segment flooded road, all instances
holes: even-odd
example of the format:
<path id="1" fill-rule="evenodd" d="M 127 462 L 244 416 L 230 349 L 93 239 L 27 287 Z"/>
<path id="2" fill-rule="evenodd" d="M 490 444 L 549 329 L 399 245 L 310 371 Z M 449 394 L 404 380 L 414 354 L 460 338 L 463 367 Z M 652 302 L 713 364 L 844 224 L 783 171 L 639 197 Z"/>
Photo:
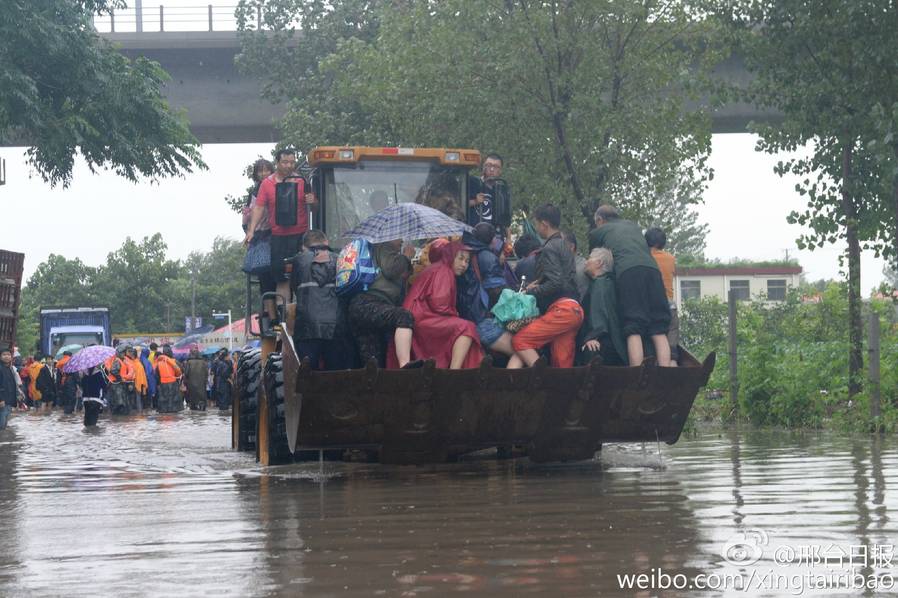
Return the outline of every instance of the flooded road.
<path id="1" fill-rule="evenodd" d="M 102 420 L 99 431 L 86 432 L 77 416 L 19 414 L 0 435 L 0 596 L 306 596 L 735 595 L 887 595 L 889 578 L 898 576 L 898 556 L 890 557 L 898 538 L 898 445 L 893 438 L 771 431 L 705 433 L 670 446 L 608 446 L 595 462 L 540 467 L 527 462 L 486 460 L 422 468 L 326 463 L 322 473 L 317 462 L 262 469 L 247 455 L 230 451 L 230 419 L 212 412 Z M 872 587 L 813 586 L 812 576 L 829 572 Z"/>

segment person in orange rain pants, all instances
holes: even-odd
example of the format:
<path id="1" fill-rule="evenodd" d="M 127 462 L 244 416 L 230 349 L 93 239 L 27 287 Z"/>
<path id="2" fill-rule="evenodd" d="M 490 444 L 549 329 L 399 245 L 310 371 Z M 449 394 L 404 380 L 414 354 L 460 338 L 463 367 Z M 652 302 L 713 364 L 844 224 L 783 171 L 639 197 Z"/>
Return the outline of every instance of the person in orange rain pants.
<path id="1" fill-rule="evenodd" d="M 134 370 L 126 358 L 127 345 L 121 344 L 116 347 L 116 354 L 105 361 L 104 366 L 109 383 L 107 389 L 107 399 L 112 415 L 128 415 L 130 411 L 130 405 L 128 396 L 129 386 L 133 389 Z"/>
<path id="2" fill-rule="evenodd" d="M 509 361 L 508 368 L 531 367 L 539 357 L 538 349 L 548 344 L 551 351 L 551 365 L 555 367 L 568 368 L 573 366 L 577 333 L 584 318 L 583 311 L 578 301 L 579 293 L 576 284 L 574 255 L 567 246 L 560 231 L 560 211 L 555 205 L 547 204 L 536 208 L 533 217 L 537 233 L 546 240 L 537 258 L 536 279 L 526 287 L 526 292 L 535 296 L 542 315 L 513 336 L 512 345 L 516 353 Z"/>
<path id="3" fill-rule="evenodd" d="M 182 372 L 174 358 L 170 344 L 163 345 L 162 354 L 157 356 L 154 366 L 154 370 L 159 383 L 157 393 L 157 412 L 162 413 L 169 413 L 181 411 L 184 407 L 184 403 L 180 388 L 180 379 Z"/>

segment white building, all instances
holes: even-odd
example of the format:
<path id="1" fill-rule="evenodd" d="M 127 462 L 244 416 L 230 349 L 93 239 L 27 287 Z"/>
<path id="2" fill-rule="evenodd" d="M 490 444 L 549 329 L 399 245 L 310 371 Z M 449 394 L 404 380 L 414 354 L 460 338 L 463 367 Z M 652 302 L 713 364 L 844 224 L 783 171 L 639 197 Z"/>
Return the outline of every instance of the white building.
<path id="1" fill-rule="evenodd" d="M 721 266 L 712 268 L 677 268 L 674 284 L 675 299 L 679 306 L 686 299 L 694 299 L 712 296 L 718 297 L 722 301 L 727 301 L 729 290 L 734 290 L 738 300 L 747 300 L 762 295 L 772 302 L 785 300 L 787 288 L 798 287 L 802 270 L 801 266 L 785 267 L 733 267 Z"/>

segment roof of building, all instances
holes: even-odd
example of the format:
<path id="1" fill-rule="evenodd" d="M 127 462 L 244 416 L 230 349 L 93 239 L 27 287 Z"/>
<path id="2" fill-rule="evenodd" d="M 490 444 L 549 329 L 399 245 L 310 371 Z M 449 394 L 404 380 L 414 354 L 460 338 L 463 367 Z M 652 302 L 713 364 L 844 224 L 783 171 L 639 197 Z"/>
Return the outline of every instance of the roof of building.
<path id="1" fill-rule="evenodd" d="M 722 267 L 694 268 L 677 268 L 676 273 L 679 276 L 736 276 L 741 275 L 745 276 L 764 275 L 791 275 L 800 274 L 804 271 L 800 266 L 786 267 L 736 267 L 732 266 L 728 267 Z"/>

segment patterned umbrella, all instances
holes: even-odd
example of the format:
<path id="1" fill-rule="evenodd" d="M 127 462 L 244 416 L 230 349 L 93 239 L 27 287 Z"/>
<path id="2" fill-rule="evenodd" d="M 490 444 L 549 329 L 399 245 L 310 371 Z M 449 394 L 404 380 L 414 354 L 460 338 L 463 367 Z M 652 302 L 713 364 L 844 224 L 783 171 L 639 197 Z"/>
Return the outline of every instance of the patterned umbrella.
<path id="1" fill-rule="evenodd" d="M 76 355 L 75 354 L 63 368 L 64 373 L 72 373 L 84 370 L 98 365 L 102 363 L 116 352 L 115 348 L 99 345 L 84 347 Z"/>
<path id="2" fill-rule="evenodd" d="M 372 243 L 381 243 L 400 239 L 405 240 L 425 239 L 460 235 L 464 232 L 473 230 L 470 226 L 435 209 L 417 203 L 400 203 L 384 209 L 370 217 L 345 234 L 347 237 L 364 239 Z"/>

